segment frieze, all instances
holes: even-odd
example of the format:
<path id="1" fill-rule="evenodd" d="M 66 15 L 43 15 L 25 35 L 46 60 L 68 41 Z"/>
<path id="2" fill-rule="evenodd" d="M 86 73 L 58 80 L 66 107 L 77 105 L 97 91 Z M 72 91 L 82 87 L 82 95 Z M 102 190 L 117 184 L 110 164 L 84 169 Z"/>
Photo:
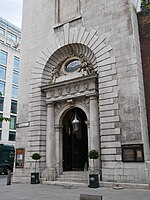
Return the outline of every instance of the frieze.
<path id="1" fill-rule="evenodd" d="M 97 76 L 93 75 L 89 75 L 91 76 L 86 77 L 88 76 L 81 77 L 71 80 L 69 80 L 61 82 L 51 85 L 47 85 L 42 87 L 42 91 L 46 92 L 46 101 L 53 101 L 55 102 L 63 100 L 70 98 L 76 98 L 84 96 L 89 96 L 96 95 L 97 93 Z"/>

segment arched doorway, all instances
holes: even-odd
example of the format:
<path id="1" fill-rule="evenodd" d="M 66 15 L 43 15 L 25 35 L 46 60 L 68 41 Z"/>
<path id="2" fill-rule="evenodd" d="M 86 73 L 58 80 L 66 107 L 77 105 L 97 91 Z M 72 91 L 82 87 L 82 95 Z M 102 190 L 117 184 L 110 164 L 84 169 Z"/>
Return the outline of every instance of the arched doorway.
<path id="1" fill-rule="evenodd" d="M 89 165 L 88 164 L 88 144 L 87 127 L 86 123 L 87 119 L 86 115 L 82 109 L 78 108 L 74 108 L 70 110 L 69 110 L 64 117 L 63 122 L 63 161 L 64 159 L 63 166 L 63 171 L 75 171 L 84 170 L 85 164 Z M 74 131 L 73 129 L 72 122 L 75 116 L 75 112 L 80 124 L 79 122 L 78 130 Z"/>

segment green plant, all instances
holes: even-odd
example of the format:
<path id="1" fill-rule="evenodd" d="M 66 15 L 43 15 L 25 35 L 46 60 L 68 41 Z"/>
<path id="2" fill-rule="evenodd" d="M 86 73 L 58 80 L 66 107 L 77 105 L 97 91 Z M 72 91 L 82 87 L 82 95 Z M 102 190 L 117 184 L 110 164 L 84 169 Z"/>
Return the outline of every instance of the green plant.
<path id="1" fill-rule="evenodd" d="M 89 154 L 89 158 L 92 159 L 98 159 L 99 155 L 98 156 L 98 151 L 96 150 L 90 150 Z"/>
<path id="2" fill-rule="evenodd" d="M 141 0 L 141 8 L 142 10 L 149 9 L 150 9 L 150 2 L 147 0 Z"/>
<path id="3" fill-rule="evenodd" d="M 32 156 L 32 159 L 35 160 L 35 173 L 36 171 L 36 166 L 37 162 L 41 157 L 42 156 L 38 153 L 34 153 Z"/>
<path id="4" fill-rule="evenodd" d="M 93 149 L 94 150 L 90 150 L 88 155 L 90 159 L 93 159 L 93 174 L 94 172 L 94 160 L 98 159 L 99 156 L 98 151 Z"/>

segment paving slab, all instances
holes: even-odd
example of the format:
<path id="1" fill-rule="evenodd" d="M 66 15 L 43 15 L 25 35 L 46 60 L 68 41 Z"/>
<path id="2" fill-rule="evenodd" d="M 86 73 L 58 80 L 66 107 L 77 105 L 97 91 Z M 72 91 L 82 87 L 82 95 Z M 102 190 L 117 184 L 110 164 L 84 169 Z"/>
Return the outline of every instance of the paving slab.
<path id="1" fill-rule="evenodd" d="M 80 198 L 80 194 L 99 195 L 103 196 L 103 200 L 150 200 L 150 190 L 140 189 L 118 189 L 100 187 L 98 188 L 92 188 L 76 186 L 57 186 L 53 185 L 33 184 L 15 184 L 7 185 L 7 181 L 5 176 L 4 178 L 0 178 L 0 200 L 61 200 L 79 200 Z"/>

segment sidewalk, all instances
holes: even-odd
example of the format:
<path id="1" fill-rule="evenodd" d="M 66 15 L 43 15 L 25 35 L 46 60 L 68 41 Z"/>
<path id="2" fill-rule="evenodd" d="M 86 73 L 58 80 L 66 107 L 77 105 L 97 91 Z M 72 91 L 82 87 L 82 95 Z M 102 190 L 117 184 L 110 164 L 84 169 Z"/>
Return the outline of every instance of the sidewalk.
<path id="1" fill-rule="evenodd" d="M 121 189 L 117 190 L 110 188 L 87 188 L 56 186 L 37 184 L 18 184 L 6 185 L 6 178 L 2 178 L 1 180 L 0 178 L 0 200 L 60 200 L 58 199 L 65 200 L 79 200 L 80 193 L 81 194 L 88 194 L 101 195 L 103 196 L 103 200 L 150 200 L 150 190 L 130 189 Z"/>

